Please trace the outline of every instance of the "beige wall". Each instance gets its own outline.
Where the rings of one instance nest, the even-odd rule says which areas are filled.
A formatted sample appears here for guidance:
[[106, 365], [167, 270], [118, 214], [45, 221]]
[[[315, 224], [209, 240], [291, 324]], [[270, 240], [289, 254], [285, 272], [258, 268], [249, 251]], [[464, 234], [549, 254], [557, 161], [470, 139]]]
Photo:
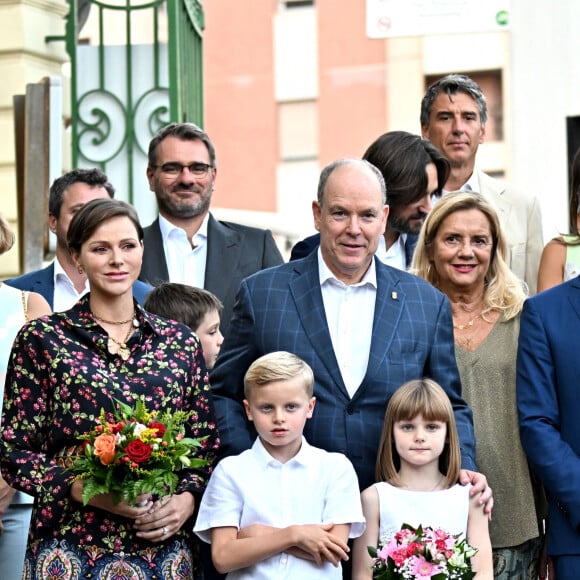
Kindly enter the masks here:
[[[359, 0], [316, 0], [311, 7], [288, 9], [275, 0], [254, 0], [248, 3], [232, 3], [227, 0], [215, 0], [204, 4], [206, 19], [204, 58], [206, 127], [216, 144], [220, 161], [220, 175], [214, 204], [228, 208], [261, 209], [275, 213], [271, 216], [272, 228], [280, 221], [275, 214], [281, 214], [286, 232], [294, 230], [296, 238], [313, 231], [311, 203], [315, 196], [319, 171], [328, 161], [345, 156], [361, 156], [374, 139], [388, 130], [405, 130], [419, 134], [419, 110], [427, 76], [457, 72], [499, 70], [510, 74], [509, 33], [480, 34], [386, 39], [368, 39], [365, 32], [366, 2]], [[511, 158], [508, 154], [511, 122], [509, 107], [504, 107], [505, 140], [482, 146], [479, 162], [482, 168], [509, 175]], [[257, 157], [267, 166], [254, 168]], [[504, 94], [509, 90], [509, 82], [503, 81]], [[245, 173], [238, 173], [237, 167], [245, 168]], [[239, 215], [242, 220], [247, 216], [241, 211]]]
[[274, 97], [273, 2], [266, 0], [245, 0], [239, 3], [228, 0], [213, 0], [204, 4], [206, 19], [206, 33], [204, 37], [204, 77], [205, 127], [216, 148], [218, 175], [212, 204], [218, 206], [250, 210], [276, 211], [276, 162], [278, 158], [278, 126], [276, 102]]

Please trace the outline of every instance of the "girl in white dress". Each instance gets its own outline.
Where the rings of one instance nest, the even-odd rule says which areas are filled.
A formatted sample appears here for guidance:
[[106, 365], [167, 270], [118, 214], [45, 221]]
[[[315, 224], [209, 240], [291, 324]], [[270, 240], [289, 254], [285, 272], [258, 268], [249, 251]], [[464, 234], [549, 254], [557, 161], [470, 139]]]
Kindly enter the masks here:
[[492, 554], [487, 517], [478, 502], [478, 497], [469, 498], [469, 487], [458, 484], [461, 459], [459, 441], [452, 407], [446, 394], [438, 384], [428, 378], [406, 382], [393, 395], [387, 407], [378, 454], [376, 469], [377, 482], [360, 494], [367, 524], [364, 534], [355, 540], [353, 552], [353, 580], [372, 580], [372, 560], [367, 550], [368, 546], [377, 546], [380, 539], [388, 538], [400, 530], [404, 522], [416, 528], [420, 525], [441, 528], [454, 535], [461, 533], [478, 552], [472, 559], [472, 567], [477, 579], [493, 579]]

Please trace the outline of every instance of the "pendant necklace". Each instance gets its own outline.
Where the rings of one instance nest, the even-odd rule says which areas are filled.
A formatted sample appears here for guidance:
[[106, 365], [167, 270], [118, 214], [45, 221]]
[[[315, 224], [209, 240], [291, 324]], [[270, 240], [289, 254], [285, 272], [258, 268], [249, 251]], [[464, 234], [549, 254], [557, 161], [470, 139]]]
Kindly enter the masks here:
[[480, 311], [480, 313], [466, 323], [465, 324], [457, 325], [453, 324], [453, 328], [461, 331], [470, 328], [474, 325], [475, 321], [481, 317], [482, 313]]
[[[133, 325], [131, 325], [122, 343], [111, 336], [108, 337], [108, 351], [112, 354], [118, 354], [123, 361], [127, 361], [130, 355], [130, 350], [127, 346], [127, 342], [131, 335], [133, 331]], [[118, 345], [118, 349], [115, 351], [114, 345]]]

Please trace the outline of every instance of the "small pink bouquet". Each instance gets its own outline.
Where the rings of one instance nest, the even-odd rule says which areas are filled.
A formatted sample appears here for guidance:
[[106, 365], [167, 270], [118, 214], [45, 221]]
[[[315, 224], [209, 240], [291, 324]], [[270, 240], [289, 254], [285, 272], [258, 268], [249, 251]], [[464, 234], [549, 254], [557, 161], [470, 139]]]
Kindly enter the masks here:
[[470, 559], [476, 554], [477, 550], [470, 545], [465, 538], [447, 533], [443, 530], [420, 526], [416, 529], [407, 524], [403, 524], [402, 528], [390, 538], [381, 539], [378, 548], [369, 546], [368, 551], [373, 560], [373, 579], [384, 580], [418, 579], [425, 580], [443, 580], [448, 579], [471, 580], [476, 575], [472, 570]]
[[135, 409], [117, 400], [118, 410], [114, 416], [107, 415], [102, 409], [92, 431], [79, 437], [82, 442], [75, 453], [62, 458], [64, 465], [75, 474], [76, 478], [84, 481], [82, 498], [85, 505], [97, 494], [112, 493], [116, 503], [123, 499], [134, 506], [138, 496], [149, 493], [157, 497], [174, 494], [179, 480], [178, 472], [183, 469], [201, 467], [208, 462], [193, 455], [203, 440], [185, 437], [185, 425], [192, 413], [181, 411], [167, 411], [162, 413], [147, 410], [143, 397], [137, 399]]

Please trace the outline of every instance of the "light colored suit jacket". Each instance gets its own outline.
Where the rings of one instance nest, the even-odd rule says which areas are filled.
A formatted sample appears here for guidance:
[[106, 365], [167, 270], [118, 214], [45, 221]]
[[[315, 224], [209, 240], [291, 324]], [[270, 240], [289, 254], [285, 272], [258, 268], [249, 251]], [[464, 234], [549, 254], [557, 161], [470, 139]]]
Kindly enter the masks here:
[[580, 359], [578, 345], [580, 334], [580, 276], [572, 280], [540, 293], [525, 302], [521, 317], [517, 365], [517, 399], [521, 440], [532, 468], [538, 475], [545, 487], [549, 503], [548, 532], [548, 554], [580, 556]]
[[511, 188], [500, 180], [493, 178], [481, 171], [477, 172], [480, 185], [481, 193], [492, 201], [499, 213], [500, 223], [507, 242], [508, 250], [508, 264], [510, 268], [518, 277], [526, 282], [531, 296], [536, 293], [538, 269], [543, 248], [543, 239], [541, 215], [539, 203], [534, 195], [525, 196]]
[[463, 466], [474, 470], [475, 446], [471, 412], [461, 397], [461, 387], [455, 357], [451, 311], [447, 297], [420, 278], [385, 265], [375, 258], [377, 272], [377, 293], [370, 352], [366, 375], [351, 400], [342, 378], [330, 336], [320, 288], [317, 251], [304, 258], [260, 272], [242, 281], [229, 334], [225, 339], [220, 355], [210, 377], [223, 455], [237, 454], [250, 447], [254, 437], [247, 422], [243, 407], [243, 377], [250, 364], [262, 354], [282, 350], [296, 354], [312, 367], [315, 378], [314, 393], [317, 399], [313, 418], [306, 423], [305, 437], [313, 446], [343, 453], [353, 462], [362, 490], [373, 483], [376, 457], [386, 406], [393, 392], [406, 381], [427, 376], [437, 381], [448, 393], [455, 411], [462, 450]]

